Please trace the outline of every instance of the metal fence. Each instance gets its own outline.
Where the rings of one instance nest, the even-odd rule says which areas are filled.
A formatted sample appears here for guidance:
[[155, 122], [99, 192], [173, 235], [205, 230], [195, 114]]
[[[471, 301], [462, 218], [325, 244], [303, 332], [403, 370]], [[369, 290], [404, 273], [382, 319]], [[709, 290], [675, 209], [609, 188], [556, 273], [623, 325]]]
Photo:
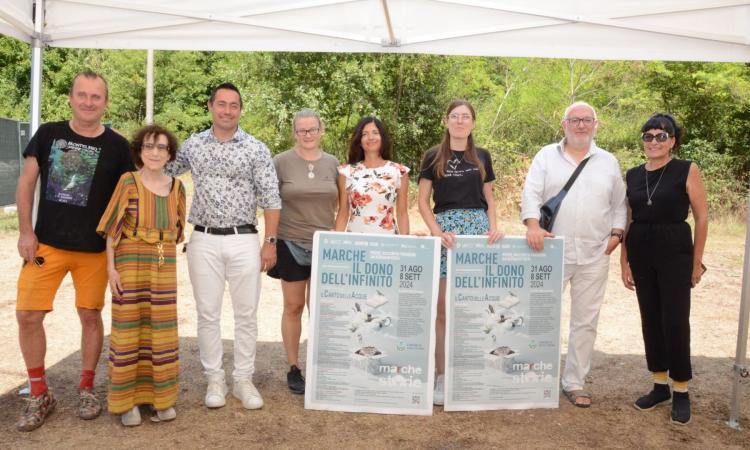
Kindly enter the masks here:
[[20, 174], [21, 167], [22, 153], [28, 142], [29, 138], [29, 124], [27, 123], [3, 118], [0, 118], [0, 206], [5, 206], [15, 203], [15, 196], [17, 180]]

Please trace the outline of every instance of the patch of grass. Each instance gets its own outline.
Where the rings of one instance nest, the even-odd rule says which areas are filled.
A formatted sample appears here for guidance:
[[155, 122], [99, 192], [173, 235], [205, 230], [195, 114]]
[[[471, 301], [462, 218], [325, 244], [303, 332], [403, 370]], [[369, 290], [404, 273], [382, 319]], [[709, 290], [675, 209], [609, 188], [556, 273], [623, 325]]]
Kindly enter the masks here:
[[743, 217], [741, 217], [730, 215], [727, 215], [716, 218], [712, 218], [709, 223], [709, 237], [713, 234], [724, 236], [731, 236], [737, 238], [744, 238], [746, 230], [746, 223]]
[[18, 220], [16, 212], [4, 212], [0, 209], [0, 233], [12, 233], [18, 231]]

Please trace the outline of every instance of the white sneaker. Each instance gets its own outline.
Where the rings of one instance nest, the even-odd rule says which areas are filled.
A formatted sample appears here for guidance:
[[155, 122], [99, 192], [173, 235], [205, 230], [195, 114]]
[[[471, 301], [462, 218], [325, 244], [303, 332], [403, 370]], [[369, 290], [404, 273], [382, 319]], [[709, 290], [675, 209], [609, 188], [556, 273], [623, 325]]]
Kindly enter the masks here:
[[208, 383], [204, 403], [207, 408], [219, 408], [225, 406], [226, 402], [225, 396], [226, 397], [228, 389], [225, 381], [223, 375], [212, 375], [208, 377]]
[[253, 384], [251, 380], [246, 378], [234, 381], [234, 386], [233, 393], [234, 397], [242, 401], [243, 407], [247, 409], [260, 409], [264, 405], [263, 400], [260, 394]]
[[444, 375], [437, 375], [435, 382], [434, 390], [433, 395], [433, 404], [441, 406], [444, 404]]
[[175, 419], [177, 414], [176, 414], [175, 408], [171, 407], [164, 410], [160, 410], [156, 411], [156, 415], [151, 417], [151, 422], [163, 422], [170, 421]]
[[138, 405], [132, 408], [132, 409], [121, 415], [121, 421], [123, 425], [127, 427], [131, 427], [140, 425], [142, 421]]

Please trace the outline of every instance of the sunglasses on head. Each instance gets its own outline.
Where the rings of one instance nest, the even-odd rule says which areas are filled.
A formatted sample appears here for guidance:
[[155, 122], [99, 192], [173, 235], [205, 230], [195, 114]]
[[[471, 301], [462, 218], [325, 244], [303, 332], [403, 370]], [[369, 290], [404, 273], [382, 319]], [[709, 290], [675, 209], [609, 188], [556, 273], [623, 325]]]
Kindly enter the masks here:
[[[33, 263], [39, 267], [41, 267], [44, 265], [45, 261], [44, 257], [40, 256], [37, 256], [32, 259]], [[23, 262], [22, 267], [26, 265], [29, 261], [28, 261], [24, 259]]]
[[661, 132], [656, 134], [647, 133], [643, 133], [641, 137], [642, 141], [647, 142], [651, 142], [655, 139], [658, 142], [664, 142], [668, 140], [671, 136], [667, 133], [665, 132]]

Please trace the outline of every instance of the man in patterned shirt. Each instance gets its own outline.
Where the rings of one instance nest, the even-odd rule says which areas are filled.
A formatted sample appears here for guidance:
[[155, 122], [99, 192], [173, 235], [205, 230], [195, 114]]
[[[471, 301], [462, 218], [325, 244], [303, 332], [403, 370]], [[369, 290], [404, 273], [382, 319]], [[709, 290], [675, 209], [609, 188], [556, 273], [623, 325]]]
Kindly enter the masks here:
[[[238, 126], [243, 107], [240, 92], [234, 84], [224, 83], [214, 89], [207, 104], [212, 117], [212, 127], [194, 135], [185, 141], [167, 170], [170, 175], [178, 175], [190, 170], [194, 184], [194, 194], [188, 221], [194, 225], [187, 251], [188, 265], [197, 311], [197, 327], [200, 356], [208, 382], [204, 404], [210, 408], [224, 407], [228, 390], [222, 365], [223, 353], [220, 322], [224, 289], [228, 281], [233, 306], [235, 325], [233, 395], [240, 400], [246, 409], [260, 409], [263, 405], [262, 398], [252, 382], [257, 338], [257, 308], [260, 292], [260, 272], [272, 268], [276, 262], [276, 235], [281, 205], [276, 174], [268, 147]], [[264, 209], [265, 238], [261, 249], [258, 240], [256, 211], [257, 205]]]

